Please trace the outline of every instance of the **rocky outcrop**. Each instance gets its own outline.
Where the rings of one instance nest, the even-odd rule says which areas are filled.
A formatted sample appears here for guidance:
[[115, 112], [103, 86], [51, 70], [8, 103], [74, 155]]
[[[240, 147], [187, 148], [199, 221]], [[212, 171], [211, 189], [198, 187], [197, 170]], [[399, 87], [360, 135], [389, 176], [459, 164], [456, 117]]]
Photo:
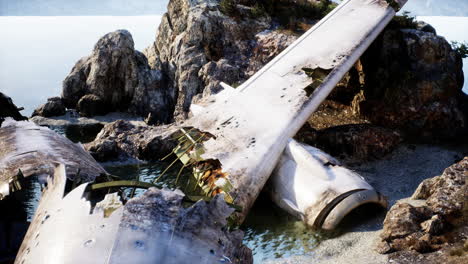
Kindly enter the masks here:
[[[440, 249], [441, 253], [432, 255], [427, 262], [413, 262], [417, 263], [437, 263], [436, 259], [445, 263], [462, 263], [458, 257], [462, 256], [464, 260], [468, 260], [468, 255], [463, 247], [468, 231], [468, 213], [467, 209], [468, 185], [468, 157], [446, 169], [442, 175], [423, 181], [410, 200], [398, 203], [391, 208], [384, 221], [384, 227], [377, 250], [382, 253], [389, 253], [397, 251], [403, 251], [389, 256], [395, 259], [397, 263], [411, 263], [405, 261], [417, 259], [418, 253], [436, 252]], [[457, 253], [459, 246], [461, 251]]]
[[48, 100], [46, 101], [48, 102], [34, 110], [32, 117], [37, 116], [49, 117], [58, 116], [64, 115], [66, 113], [66, 109], [60, 97], [54, 97], [46, 99]]
[[115, 111], [129, 112], [144, 116], [152, 113], [155, 118], [153, 122], [168, 122], [172, 119], [171, 105], [172, 95], [165, 85], [162, 73], [149, 67], [146, 57], [140, 52], [135, 50], [132, 37], [127, 30], [120, 30], [107, 34], [98, 41], [91, 55], [78, 61], [63, 83], [62, 99], [68, 108], [78, 108], [82, 115], [87, 116], [102, 114]]
[[0, 127], [6, 116], [7, 117], [11, 117], [16, 120], [18, 121], [22, 120], [26, 120], [27, 118], [21, 115], [22, 114], [18, 111], [22, 110], [16, 106], [13, 102], [11, 98], [4, 94], [0, 92]]
[[[256, 44], [253, 50], [246, 73], [249, 77], [253, 75], [264, 66], [296, 40], [298, 39], [300, 35], [293, 32], [281, 30], [275, 29], [277, 30], [267, 30], [257, 33], [255, 37]], [[312, 25], [307, 24], [307, 28]]]
[[323, 17], [334, 6], [331, 1], [326, 0], [308, 1], [294, 1], [290, 0], [280, 1], [225, 0], [221, 1], [209, 0], [204, 1], [172, 0], [168, 6], [168, 12], [163, 15], [156, 40], [145, 52], [150, 59], [149, 64], [153, 67], [160, 68], [168, 78], [168, 85], [176, 94], [177, 102], [175, 108], [175, 115], [180, 118], [187, 116], [192, 99], [215, 93], [221, 90], [219, 83], [224, 82], [235, 87], [243, 82], [257, 71], [295, 40], [318, 19]]
[[[171, 0], [168, 6], [168, 11], [162, 19], [156, 41], [153, 46], [154, 52], [161, 64], [163, 72], [167, 75], [169, 88], [175, 90], [177, 99], [176, 110], [176, 115], [186, 116], [193, 98], [198, 94], [202, 93], [206, 88], [207, 93], [220, 91], [218, 83], [222, 81], [232, 85], [247, 79], [244, 71], [248, 66], [251, 51], [255, 46], [254, 38], [256, 34], [270, 27], [270, 20], [268, 16], [254, 18], [248, 17], [232, 17], [227, 14], [223, 13], [219, 1], [205, 1]], [[151, 61], [150, 64], [159, 64]]]
[[427, 26], [425, 31], [413, 29], [387, 29], [364, 55], [362, 59], [365, 75], [364, 99], [360, 104], [360, 113], [374, 124], [403, 131], [409, 137], [421, 139], [451, 139], [468, 132], [468, 119], [467, 100], [462, 91], [463, 83], [462, 61], [459, 55], [444, 38], [436, 35]]
[[127, 121], [120, 120], [115, 122], [105, 125], [94, 141], [84, 146], [95, 159], [102, 162], [116, 160], [124, 160], [130, 158], [144, 160], [158, 160], [165, 156], [173, 150], [178, 142], [170, 136], [176, 131], [177, 127], [169, 125], [155, 127], [139, 126], [133, 124]]
[[86, 117], [90, 117], [100, 115], [104, 115], [110, 110], [106, 108], [106, 104], [104, 100], [102, 100], [99, 96], [92, 94], [88, 94], [82, 97], [81, 97], [76, 106], [76, 110], [78, 111], [80, 115]]
[[401, 136], [398, 132], [369, 124], [352, 124], [348, 125], [334, 126], [326, 129], [316, 130], [306, 125], [301, 130], [296, 136], [300, 141], [318, 148], [330, 154], [343, 160], [371, 160], [381, 158], [395, 149], [402, 140]]

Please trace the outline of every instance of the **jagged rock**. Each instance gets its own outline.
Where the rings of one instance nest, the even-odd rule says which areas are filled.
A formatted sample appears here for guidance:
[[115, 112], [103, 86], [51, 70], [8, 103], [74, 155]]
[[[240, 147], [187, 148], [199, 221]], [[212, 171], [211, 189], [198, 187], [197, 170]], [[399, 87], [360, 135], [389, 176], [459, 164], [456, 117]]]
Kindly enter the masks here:
[[439, 215], [433, 215], [432, 218], [420, 224], [423, 231], [424, 232], [430, 235], [437, 235], [441, 233], [444, 229], [444, 222], [441, 216]]
[[[384, 250], [380, 246], [379, 253], [391, 253], [387, 251], [401, 250], [415, 243], [415, 239], [408, 236], [416, 233], [420, 236], [421, 223], [432, 217], [431, 211], [426, 206], [416, 207], [406, 203], [396, 203], [388, 213], [384, 221], [384, 228], [380, 236], [385, 246]], [[387, 242], [390, 248], [387, 248]]]
[[234, 85], [239, 84], [237, 83], [240, 79], [241, 72], [237, 67], [233, 66], [225, 59], [222, 59], [216, 62], [209, 62], [203, 66], [200, 70], [199, 75], [201, 79], [206, 85], [203, 91], [202, 97], [207, 97], [208, 95], [217, 93], [222, 90], [220, 83], [222, 81], [229, 84]]
[[423, 21], [417, 21], [417, 29], [425, 32], [434, 33], [432, 34], [437, 35], [437, 33], [434, 27], [431, 25]]
[[68, 108], [76, 108], [81, 98], [86, 95], [91, 94], [100, 98], [102, 104], [101, 108], [88, 110], [83, 107], [88, 106], [92, 108], [96, 105], [96, 98], [88, 98], [80, 104], [80, 112], [86, 115], [97, 114], [93, 112], [104, 108], [107, 112], [118, 111], [129, 112], [145, 116], [149, 113], [154, 113], [160, 122], [168, 122], [172, 119], [171, 105], [172, 95], [165, 87], [163, 77], [160, 71], [151, 69], [144, 54], [134, 49], [134, 44], [131, 34], [125, 30], [119, 30], [114, 32], [107, 34], [99, 40], [95, 46], [92, 54], [88, 57], [82, 58], [74, 67], [63, 83], [62, 98]]
[[47, 99], [47, 101], [48, 102], [34, 110], [32, 117], [37, 116], [49, 117], [58, 116], [64, 115], [66, 113], [66, 109], [60, 97], [52, 97]]
[[108, 109], [106, 109], [106, 105], [104, 101], [99, 96], [92, 94], [88, 94], [82, 97], [81, 97], [76, 106], [77, 111], [78, 111], [81, 116], [90, 117], [99, 115], [103, 115], [108, 113]]
[[[254, 18], [249, 17], [233, 18], [221, 12], [220, 1], [205, 1], [171, 0], [168, 6], [168, 11], [162, 18], [157, 38], [153, 46], [154, 50], [161, 62], [162, 70], [168, 77], [168, 86], [176, 92], [177, 103], [175, 109], [176, 115], [186, 116], [193, 98], [204, 91], [205, 87], [209, 86], [208, 90], [218, 91], [217, 83], [223, 81], [231, 84], [240, 82], [246, 79], [244, 72], [248, 65], [251, 51], [255, 47], [254, 40], [256, 34], [270, 27], [270, 18], [266, 16]], [[223, 72], [227, 69], [226, 75], [219, 75], [208, 78], [203, 72], [211, 70], [218, 72]], [[151, 59], [149, 64], [155, 64]], [[220, 62], [221, 58], [225, 60]]]
[[342, 159], [365, 160], [380, 158], [394, 150], [402, 140], [401, 136], [398, 132], [388, 129], [367, 124], [352, 124], [346, 125], [336, 126], [320, 130], [316, 130], [306, 125], [301, 130], [295, 137], [305, 143], [314, 146]]
[[176, 127], [171, 125], [153, 127], [137, 126], [127, 121], [121, 120], [105, 125], [94, 141], [84, 146], [97, 161], [105, 161], [130, 158], [134, 158], [144, 160], [157, 160], [165, 156], [173, 150], [177, 144], [177, 140], [170, 138], [171, 134], [176, 131]]
[[18, 121], [22, 120], [26, 120], [27, 118], [21, 115], [20, 110], [13, 102], [11, 98], [4, 94], [0, 92], [0, 127], [5, 117], [11, 117], [16, 120]]
[[468, 124], [466, 96], [462, 92], [463, 82], [462, 61], [460, 56], [452, 49], [450, 44], [443, 38], [432, 33], [414, 29], [388, 29], [374, 43], [362, 58], [363, 65], [366, 78], [364, 91], [365, 99], [360, 105], [360, 112], [374, 124], [404, 131], [407, 136], [419, 139], [452, 139], [467, 132]]
[[[442, 175], [426, 180], [422, 183], [409, 201], [405, 202], [400, 202], [393, 206], [386, 217], [380, 243], [377, 245], [377, 250], [382, 253], [390, 253], [396, 251], [403, 251], [389, 256], [397, 263], [406, 263], [410, 259], [418, 259], [418, 252], [425, 253], [440, 250], [440, 254], [430, 255], [431, 263], [437, 260], [441, 263], [450, 257], [452, 250], [461, 245], [462, 247], [468, 233], [468, 214], [466, 200], [468, 193], [468, 156], [462, 160], [446, 169]], [[461, 254], [466, 261], [468, 257], [462, 249]], [[419, 205], [410, 205], [419, 201]], [[457, 260], [452, 263], [464, 263]], [[427, 263], [419, 261], [415, 263]]]
[[414, 199], [424, 199], [429, 207], [436, 213], [447, 216], [454, 217], [458, 217], [464, 213], [464, 208], [466, 200], [464, 200], [468, 194], [468, 186], [467, 182], [468, 178], [468, 157], [466, 157], [461, 161], [446, 169], [442, 175], [423, 181], [415, 192], [412, 197]]
[[277, 29], [275, 30], [266, 30], [259, 33], [255, 35], [256, 44], [252, 52], [253, 53], [250, 59], [249, 65], [246, 72], [249, 77], [253, 75], [276, 56], [280, 53], [296, 40], [299, 38], [300, 34], [291, 34], [291, 32], [286, 32], [282, 30]]
[[[365, 83], [365, 73], [361, 62], [359, 59], [355, 64], [340, 82], [336, 86], [332, 91], [326, 99], [331, 100], [347, 105], [352, 105], [359, 95]], [[358, 107], [355, 111], [353, 108], [354, 113], [359, 113]]]

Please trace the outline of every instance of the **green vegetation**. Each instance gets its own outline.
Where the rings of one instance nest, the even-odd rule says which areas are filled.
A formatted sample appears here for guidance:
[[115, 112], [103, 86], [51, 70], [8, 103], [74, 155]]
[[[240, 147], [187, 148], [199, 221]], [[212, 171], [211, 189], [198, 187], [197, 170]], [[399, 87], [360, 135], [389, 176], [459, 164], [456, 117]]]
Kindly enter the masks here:
[[417, 27], [417, 22], [415, 17], [411, 15], [410, 16], [410, 12], [406, 11], [401, 15], [398, 15], [393, 18], [389, 25], [390, 28], [407, 29], [416, 29]]
[[322, 0], [318, 2], [313, 2], [305, 0], [263, 0], [258, 2], [262, 4], [267, 13], [276, 18], [282, 27], [289, 29], [295, 29], [300, 19], [304, 19], [317, 20], [322, 18], [328, 14], [332, 10], [338, 5], [330, 0]]
[[253, 7], [252, 11], [251, 12], [251, 16], [254, 18], [263, 17], [268, 15], [263, 5], [256, 3]]
[[386, 1], [389, 5], [391, 7], [396, 11], [399, 11], [400, 9], [400, 5], [394, 0], [386, 0]]
[[338, 5], [330, 0], [319, 0], [315, 1], [305, 0], [259, 0], [255, 1], [247, 0], [220, 0], [220, 10], [222, 13], [231, 17], [237, 17], [241, 15], [238, 9], [237, 4], [245, 5], [251, 8], [250, 17], [255, 18], [270, 16], [279, 22], [280, 26], [284, 29], [294, 31], [301, 28], [300, 24], [304, 22], [304, 20], [319, 20], [325, 16]]
[[468, 43], [464, 42], [462, 43], [454, 41], [451, 42], [451, 43], [453, 50], [459, 54], [463, 58], [467, 58], [468, 56]]
[[220, 11], [226, 15], [231, 16], [236, 16], [238, 12], [235, 0], [221, 0], [220, 5]]

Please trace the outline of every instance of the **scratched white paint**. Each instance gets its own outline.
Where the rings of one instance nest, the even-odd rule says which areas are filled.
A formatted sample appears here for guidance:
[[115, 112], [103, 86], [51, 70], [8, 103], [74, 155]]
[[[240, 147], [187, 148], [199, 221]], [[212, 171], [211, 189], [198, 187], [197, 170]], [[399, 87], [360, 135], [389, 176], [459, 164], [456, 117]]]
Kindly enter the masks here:
[[[318, 149], [297, 142], [291, 139], [281, 157], [271, 177], [270, 193], [273, 201], [280, 207], [302, 220], [309, 226], [321, 228], [323, 224], [327, 222], [327, 212], [324, 212], [326, 217], [320, 220], [319, 215], [327, 208], [334, 202], [338, 196], [340, 200], [350, 196], [356, 196], [357, 192], [368, 191], [375, 195], [368, 195], [363, 199], [355, 200], [340, 209], [346, 213], [335, 212], [341, 217], [333, 221], [327, 229], [332, 229], [350, 210], [360, 205], [371, 202], [386, 205], [385, 201], [381, 199], [373, 187], [368, 184], [360, 175], [344, 167], [336, 160], [332, 157]], [[332, 195], [326, 196], [327, 193]]]
[[[396, 13], [384, 0], [349, 0], [342, 3], [289, 47], [242, 85], [237, 88], [238, 92], [225, 96], [222, 91], [218, 98], [212, 98], [215, 102], [207, 106], [203, 112], [186, 121], [184, 125], [196, 127], [202, 131], [210, 132], [216, 137], [204, 143], [205, 151], [204, 158], [218, 159], [234, 187], [231, 195], [238, 198], [234, 201], [244, 209], [238, 216], [239, 223], [243, 220], [274, 168], [289, 139], [293, 137], [325, 98], [389, 22]], [[313, 81], [303, 72], [302, 68], [317, 68], [333, 69], [311, 96], [307, 97], [304, 88]]]

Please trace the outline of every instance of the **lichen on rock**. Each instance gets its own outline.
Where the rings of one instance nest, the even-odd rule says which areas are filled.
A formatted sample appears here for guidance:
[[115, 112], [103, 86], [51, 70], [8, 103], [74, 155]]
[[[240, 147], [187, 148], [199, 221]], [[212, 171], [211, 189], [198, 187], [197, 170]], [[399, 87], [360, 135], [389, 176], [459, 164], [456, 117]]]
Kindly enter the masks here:
[[97, 42], [91, 55], [78, 61], [63, 83], [62, 97], [67, 108], [78, 108], [83, 115], [90, 116], [118, 111], [134, 113], [145, 117], [151, 112], [155, 118], [154, 123], [163, 123], [170, 122], [172, 118], [171, 107], [171, 101], [172, 97], [169, 90], [165, 87], [162, 73], [149, 67], [146, 57], [141, 52], [134, 50], [134, 44], [131, 34], [125, 30], [118, 30], [105, 35]]
[[[397, 252], [390, 255], [390, 258], [399, 263], [408, 263], [419, 257], [418, 253], [428, 253], [421, 257], [427, 260], [419, 263], [442, 263], [436, 261], [443, 261], [447, 263], [462, 263], [468, 259], [468, 254], [462, 252], [460, 256], [450, 254], [455, 247], [463, 247], [468, 233], [468, 213], [467, 209], [468, 183], [468, 156], [464, 159], [448, 168], [439, 176], [423, 181], [410, 200], [399, 202], [391, 208], [384, 222], [384, 229], [380, 236], [381, 240], [376, 249], [381, 253], [388, 253]], [[430, 253], [436, 251], [440, 253]]]

